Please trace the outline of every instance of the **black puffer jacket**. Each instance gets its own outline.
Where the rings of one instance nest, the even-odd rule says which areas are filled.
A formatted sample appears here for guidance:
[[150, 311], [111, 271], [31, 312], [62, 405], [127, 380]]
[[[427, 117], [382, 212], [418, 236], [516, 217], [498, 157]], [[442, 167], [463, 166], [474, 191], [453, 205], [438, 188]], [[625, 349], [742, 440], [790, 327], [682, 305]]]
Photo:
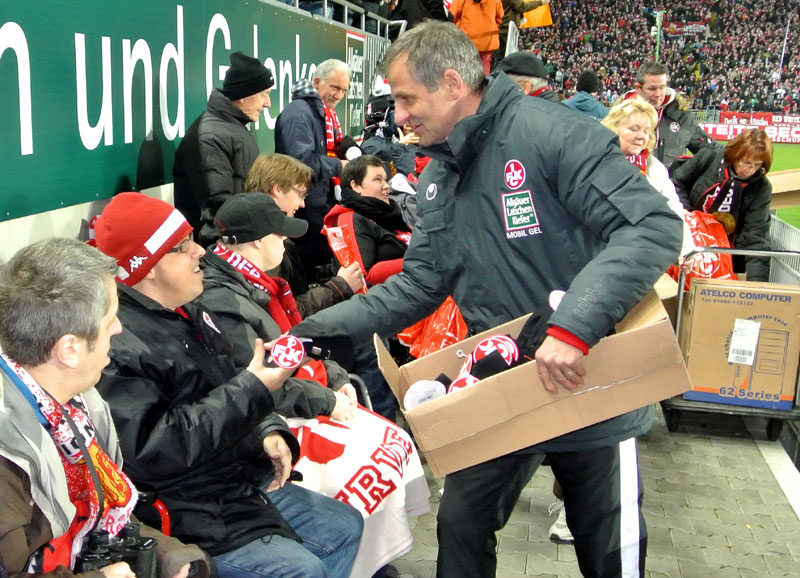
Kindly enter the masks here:
[[[267, 308], [270, 298], [267, 293], [254, 287], [237, 271], [209, 248], [201, 261], [204, 274], [203, 282], [204, 291], [196, 301], [213, 313], [216, 324], [233, 346], [232, 358], [238, 367], [246, 367], [252, 357], [254, 339], [259, 337], [267, 341], [277, 339], [282, 333], [278, 325], [269, 314]], [[325, 362], [330, 389], [323, 387], [315, 381], [295, 378], [288, 378], [282, 387], [272, 393], [275, 404], [275, 411], [286, 417], [313, 418], [320, 414], [330, 415], [335, 406], [336, 400], [333, 391], [350, 381], [347, 374], [337, 363]]]
[[[742, 200], [732, 244], [737, 249], [770, 250], [769, 230], [770, 226], [770, 207], [772, 191], [771, 183], [763, 173], [758, 173], [746, 180], [739, 179], [730, 171], [731, 176], [745, 183]], [[687, 211], [701, 210], [706, 191], [719, 181], [719, 171], [725, 150], [714, 150], [706, 148], [674, 168], [671, 177], [681, 202]], [[744, 263], [748, 281], [769, 281], [769, 258], [745, 258]], [[735, 270], [741, 269], [741, 259], [734, 258]]]
[[124, 331], [112, 340], [111, 360], [97, 387], [110, 406], [125, 460], [124, 469], [139, 488], [155, 490], [172, 515], [172, 534], [186, 543], [194, 543], [213, 555], [230, 551], [264, 535], [278, 534], [296, 539], [295, 534], [266, 496], [260, 492], [275, 472], [263, 449], [262, 440], [272, 431], [280, 432], [291, 449], [294, 462], [299, 458], [299, 445], [283, 420], [273, 412], [273, 398], [264, 385], [249, 371], [237, 372], [230, 358], [230, 346], [205, 308], [190, 303], [183, 308], [189, 318], [167, 309], [133, 289], [118, 284], [120, 302], [119, 315]]
[[244, 184], [247, 174], [259, 153], [258, 147], [246, 126], [251, 120], [218, 90], [214, 89], [210, 95], [206, 111], [192, 123], [176, 151], [173, 169], [175, 206], [186, 218], [195, 230], [195, 238], [205, 246], [215, 240], [209, 237], [199, 237], [203, 224], [211, 224], [218, 208], [229, 195], [245, 192]]

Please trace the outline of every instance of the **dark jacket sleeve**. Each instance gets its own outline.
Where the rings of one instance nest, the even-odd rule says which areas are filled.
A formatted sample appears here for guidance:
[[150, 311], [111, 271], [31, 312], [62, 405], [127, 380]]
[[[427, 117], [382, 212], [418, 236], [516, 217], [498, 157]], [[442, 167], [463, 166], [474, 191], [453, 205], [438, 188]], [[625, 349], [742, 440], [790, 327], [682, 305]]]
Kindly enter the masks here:
[[294, 295], [301, 317], [305, 318], [321, 310], [341, 302], [352, 297], [354, 293], [348, 283], [341, 277], [335, 276], [323, 284], [309, 287], [308, 291], [300, 295]]
[[312, 182], [322, 182], [340, 174], [343, 165], [339, 159], [327, 156], [324, 151], [320, 152], [315, 142], [315, 132], [313, 124], [316, 120], [312, 117], [313, 113], [307, 103], [298, 103], [297, 107], [285, 109], [278, 119], [275, 134], [275, 151], [297, 158], [312, 169]]
[[684, 161], [679, 161], [677, 165], [673, 164], [670, 177], [674, 184], [679, 198], [684, 208], [689, 211], [697, 210], [693, 205], [693, 201], [691, 192], [696, 182], [705, 172], [711, 168], [717, 170], [714, 162], [717, 152], [710, 148], [706, 148], [701, 150], [692, 157]]
[[230, 194], [234, 192], [234, 184], [233, 169], [230, 158], [231, 154], [231, 138], [225, 133], [220, 134], [210, 131], [203, 131], [199, 137], [199, 143], [200, 159], [202, 159], [202, 168], [207, 182], [209, 195], [214, 196], [218, 194]]
[[693, 119], [692, 132], [687, 147], [693, 154], [697, 154], [701, 150], [706, 148], [715, 151], [719, 150], [725, 146], [717, 142], [700, 127], [695, 116], [691, 113]]
[[[262, 439], [272, 433], [279, 433], [286, 442], [292, 454], [292, 464], [294, 464], [300, 459], [300, 447], [299, 442], [296, 437], [292, 434], [291, 430], [288, 425], [282, 417], [276, 413], [272, 413], [258, 425], [257, 432]], [[262, 460], [267, 458], [262, 456]]]
[[[596, 237], [604, 241], [604, 246], [573, 279], [550, 323], [567, 330], [590, 346], [596, 344], [650, 290], [657, 279], [678, 256], [681, 248], [683, 232], [682, 219], [670, 209], [664, 197], [656, 192], [625, 158], [615, 137], [596, 123], [577, 123], [564, 130], [575, 134], [541, 139], [535, 144], [545, 165], [558, 166], [556, 191], [561, 204]], [[581, 147], [566, 146], [579, 140], [584, 143]]]
[[[255, 303], [250, 302], [226, 287], [208, 287], [199, 298], [200, 302], [212, 312], [218, 327], [233, 348], [232, 355], [234, 363], [237, 367], [243, 369], [248, 366], [253, 355], [253, 343], [257, 337], [269, 342], [280, 336], [279, 329], [275, 327], [276, 333], [271, 333], [265, 330], [266, 325], [258, 322], [260, 316], [268, 317], [268, 313]], [[291, 377], [286, 379], [283, 386], [271, 392], [274, 403], [274, 411], [288, 417], [312, 418], [320, 414], [329, 415], [335, 407], [335, 397], [333, 393], [315, 381]]]
[[[753, 195], [752, 199], [747, 205], [742, 207], [740, 218], [742, 223], [734, 242], [735, 249], [770, 250], [771, 246], [769, 235], [770, 225], [770, 209], [772, 190], [771, 184], [767, 178], [763, 177], [758, 184], [757, 190], [750, 192], [745, 188], [744, 193], [746, 197], [749, 193]], [[769, 274], [770, 262], [769, 258], [762, 258], [748, 257], [745, 261], [746, 272], [748, 281], [760, 281], [765, 282], [769, 280]]]
[[[104, 371], [98, 389], [111, 407], [124, 455], [129, 456], [126, 467], [132, 469], [132, 477], [144, 483], [174, 478], [184, 474], [190, 474], [198, 464], [215, 459], [222, 459], [232, 446], [251, 434], [264, 417], [273, 412], [274, 403], [270, 392], [256, 376], [246, 369], [194, 401], [183, 403], [168, 403], [164, 391], [170, 387], [173, 379], [182, 379], [180, 375], [151, 374], [147, 367], [132, 367], [114, 358], [111, 363]], [[181, 384], [188, 388], [192, 384]]]
[[371, 288], [367, 295], [356, 295], [351, 299], [311, 316], [295, 327], [293, 333], [309, 337], [329, 335], [332, 331], [338, 335], [349, 335], [356, 344], [370, 342], [373, 332], [387, 338], [430, 314], [445, 300], [449, 293], [445, 280], [434, 268], [429, 239], [423, 229], [416, 228], [405, 256], [401, 273], [392, 276], [384, 282]]

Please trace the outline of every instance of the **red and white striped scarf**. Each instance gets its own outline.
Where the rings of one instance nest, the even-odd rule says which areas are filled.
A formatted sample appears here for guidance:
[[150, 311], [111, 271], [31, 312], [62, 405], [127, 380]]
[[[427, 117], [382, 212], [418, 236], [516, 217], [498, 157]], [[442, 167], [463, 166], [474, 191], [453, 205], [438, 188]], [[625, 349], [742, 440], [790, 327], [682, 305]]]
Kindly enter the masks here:
[[[69, 498], [77, 511], [66, 533], [51, 540], [36, 553], [29, 562], [29, 571], [49, 573], [55, 571], [59, 564], [74, 569], [77, 556], [81, 551], [85, 535], [95, 529], [105, 530], [115, 537], [128, 522], [138, 499], [138, 494], [132, 482], [105, 452], [96, 439], [96, 430], [85, 410], [85, 403], [82, 395], [78, 395], [62, 406], [47, 393], [25, 369], [4, 354], [0, 353], [4, 361], [13, 371], [35, 400], [38, 410], [49, 425], [48, 432], [59, 452], [66, 479]], [[86, 462], [72, 429], [64, 416], [65, 410], [81, 435], [100, 483], [104, 506], [100, 513], [100, 502], [90, 469]]]

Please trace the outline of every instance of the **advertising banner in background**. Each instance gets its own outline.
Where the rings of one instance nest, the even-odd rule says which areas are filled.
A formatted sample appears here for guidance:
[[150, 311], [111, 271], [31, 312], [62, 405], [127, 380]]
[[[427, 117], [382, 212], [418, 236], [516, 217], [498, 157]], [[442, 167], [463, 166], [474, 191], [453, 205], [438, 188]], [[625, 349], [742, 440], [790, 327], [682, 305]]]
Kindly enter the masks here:
[[317, 63], [328, 58], [351, 59], [355, 82], [339, 109], [351, 136], [359, 135], [363, 107], [377, 63], [388, 46], [388, 40], [362, 34], [351, 35], [346, 29], [275, 5], [237, 0], [205, 0], [181, 3], [163, 0], [62, 2], [55, 0], [31, 2], [4, 2], [0, 25], [0, 156], [0, 221], [112, 196], [120, 190], [139, 190], [171, 182], [174, 151], [189, 125], [205, 110], [208, 93], [222, 84], [230, 53], [239, 50], [261, 59], [275, 76], [271, 107], [250, 128], [262, 152], [272, 152], [274, 120], [290, 100], [290, 89], [298, 79], [312, 76]]
[[748, 124], [744, 125], [734, 124], [699, 123], [700, 127], [716, 140], [725, 141], [731, 140], [737, 136], [744, 130], [750, 128], [758, 128], [765, 131], [773, 143], [787, 143], [796, 144], [800, 143], [800, 124], [796, 125], [768, 125]]

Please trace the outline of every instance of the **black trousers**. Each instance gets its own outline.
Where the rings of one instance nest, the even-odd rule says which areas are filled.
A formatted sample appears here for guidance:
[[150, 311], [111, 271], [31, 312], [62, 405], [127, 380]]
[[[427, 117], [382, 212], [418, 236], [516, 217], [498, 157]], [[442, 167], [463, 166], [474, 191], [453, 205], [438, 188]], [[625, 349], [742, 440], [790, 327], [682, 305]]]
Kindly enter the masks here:
[[[562, 488], [568, 526], [574, 536], [577, 559], [583, 576], [590, 578], [638, 578], [643, 576], [647, 543], [645, 523], [641, 513], [642, 492], [636, 456], [636, 440], [632, 438], [615, 445], [586, 451], [548, 453], [552, 470]], [[496, 571], [496, 531], [505, 526], [522, 491], [544, 458], [544, 453], [517, 453], [511, 454], [447, 475], [437, 520], [438, 543], [437, 578], [492, 578]], [[549, 521], [542, 517], [542, 533], [546, 532]]]

